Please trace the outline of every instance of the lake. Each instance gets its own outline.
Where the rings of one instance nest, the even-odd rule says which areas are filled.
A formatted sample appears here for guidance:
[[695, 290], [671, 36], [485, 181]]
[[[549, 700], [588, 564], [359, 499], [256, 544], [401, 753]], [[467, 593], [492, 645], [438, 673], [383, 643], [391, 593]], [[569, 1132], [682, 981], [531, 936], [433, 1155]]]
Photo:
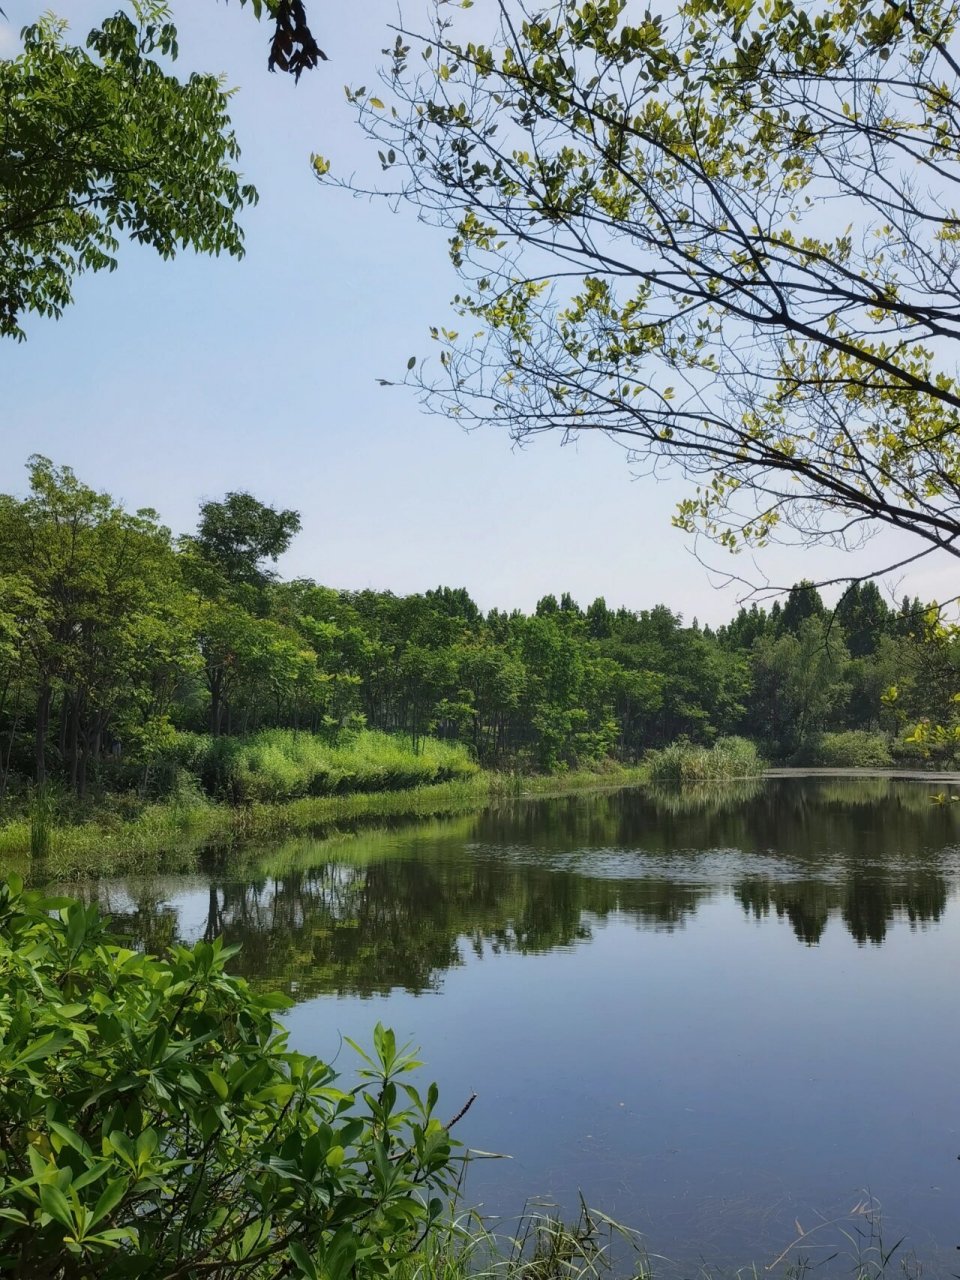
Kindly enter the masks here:
[[512, 1157], [471, 1165], [465, 1199], [492, 1214], [516, 1215], [527, 1198], [549, 1199], [570, 1213], [581, 1190], [587, 1201], [640, 1231], [662, 1274], [770, 1264], [799, 1236], [780, 1266], [808, 1259], [834, 1275], [851, 1267], [851, 1239], [905, 1241], [896, 1257], [916, 1255], [928, 1276], [956, 1273], [960, 1232], [960, 999], [960, 803], [933, 801], [945, 784], [873, 779], [778, 779], [673, 792], [644, 789], [509, 803], [472, 816], [253, 851], [210, 852], [195, 875], [104, 880], [83, 890], [99, 898], [123, 934], [154, 950], [173, 938], [223, 937], [243, 945], [236, 966], [255, 983], [289, 992], [298, 1001], [287, 1017], [295, 1047], [337, 1059], [349, 1074], [353, 1057], [340, 1035], [366, 1042], [377, 1019], [419, 1045], [451, 1117], [474, 1090], [479, 1097], [455, 1132], [471, 1146]]

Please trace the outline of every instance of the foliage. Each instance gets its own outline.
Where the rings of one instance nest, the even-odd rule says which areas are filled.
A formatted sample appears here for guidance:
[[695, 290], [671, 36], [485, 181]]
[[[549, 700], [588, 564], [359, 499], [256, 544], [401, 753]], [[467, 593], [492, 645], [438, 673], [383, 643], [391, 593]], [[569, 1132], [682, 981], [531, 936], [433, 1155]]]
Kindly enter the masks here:
[[842, 732], [823, 734], [807, 741], [796, 759], [797, 763], [835, 767], [890, 768], [894, 763], [888, 740], [884, 735], [861, 730], [851, 730]]
[[156, 0], [134, 0], [88, 34], [85, 48], [67, 43], [65, 23], [48, 14], [24, 31], [22, 53], [0, 62], [0, 99], [4, 128], [0, 152], [0, 336], [25, 337], [22, 321], [27, 312], [57, 317], [71, 301], [74, 278], [82, 272], [116, 268], [120, 235], [150, 246], [167, 259], [188, 246], [205, 253], [241, 255], [244, 247], [236, 215], [256, 198], [255, 189], [242, 181], [236, 167], [240, 151], [228, 117], [229, 92], [215, 75], [193, 74], [181, 82], [164, 67], [177, 57], [177, 34], [166, 5]]
[[22, 809], [30, 783], [49, 782], [80, 799], [135, 793], [140, 802], [177, 796], [195, 808], [199, 779], [211, 794], [260, 803], [350, 790], [419, 785], [466, 774], [466, 751], [483, 767], [521, 779], [536, 772], [594, 773], [613, 760], [628, 767], [680, 737], [705, 745], [727, 736], [753, 736], [770, 759], [788, 759], [822, 734], [861, 730], [897, 738], [920, 721], [949, 726], [956, 717], [960, 638], [935, 622], [936, 610], [908, 597], [895, 609], [867, 587], [847, 592], [831, 609], [810, 583], [796, 584], [783, 604], [752, 605], [715, 630], [685, 621], [665, 604], [639, 610], [610, 607], [601, 597], [583, 609], [569, 594], [543, 597], [531, 613], [480, 610], [464, 589], [442, 588], [402, 597], [383, 591], [337, 591], [304, 579], [285, 583], [269, 566], [298, 528], [299, 516], [236, 493], [202, 505], [196, 534], [175, 539], [149, 509], [132, 513], [45, 458], [34, 457], [26, 497], [0, 496], [0, 792]]
[[249, 493], [231, 492], [220, 502], [206, 501], [201, 504], [196, 546], [203, 560], [233, 585], [262, 586], [271, 575], [262, 567], [264, 559], [275, 563], [301, 528], [299, 513], [291, 510], [278, 511], [260, 502]]
[[266, 730], [249, 738], [207, 738], [205, 751], [195, 760], [199, 776], [213, 795], [237, 803], [282, 801], [306, 795], [324, 795], [342, 792], [395, 790], [467, 778], [478, 770], [462, 745], [421, 738], [419, 752], [399, 736], [367, 731], [346, 735], [332, 743], [306, 733], [283, 730]]
[[[930, 0], [914, 5], [830, 0], [812, 9], [793, 0], [683, 0], [661, 13], [634, 11], [628, 4], [504, 1], [479, 18], [435, 0], [432, 23], [400, 26], [380, 88], [351, 91], [362, 127], [379, 150], [385, 195], [449, 231], [450, 257], [464, 284], [455, 299], [463, 330], [433, 329], [443, 369], [431, 377], [414, 358], [409, 376], [437, 407], [468, 422], [499, 421], [520, 439], [542, 431], [605, 433], [622, 441], [638, 464], [673, 463], [696, 483], [675, 519], [732, 547], [767, 542], [786, 526], [808, 542], [847, 543], [874, 521], [913, 531], [927, 547], [955, 553], [960, 524], [959, 387], [956, 370], [959, 228], [947, 193], [958, 178], [958, 10]], [[336, 182], [319, 158], [317, 176]]]
[[710, 748], [682, 741], [650, 754], [646, 762], [653, 782], [693, 783], [712, 780], [749, 778], [760, 773], [764, 766], [754, 743], [739, 737], [719, 738]]
[[438, 1215], [454, 1179], [450, 1135], [434, 1115], [436, 1088], [422, 1097], [406, 1078], [419, 1063], [380, 1026], [374, 1030], [374, 1056], [363, 1053], [359, 1085], [345, 1091], [327, 1063], [291, 1051], [274, 1011], [287, 1005], [285, 997], [258, 995], [224, 969], [232, 951], [217, 942], [172, 948], [165, 960], [127, 950], [108, 936], [94, 909], [70, 901], [47, 901], [12, 881], [0, 890], [0, 1133], [0, 1246], [4, 1269], [18, 1275], [170, 1278], [179, 1275], [331, 1278], [389, 1275]]

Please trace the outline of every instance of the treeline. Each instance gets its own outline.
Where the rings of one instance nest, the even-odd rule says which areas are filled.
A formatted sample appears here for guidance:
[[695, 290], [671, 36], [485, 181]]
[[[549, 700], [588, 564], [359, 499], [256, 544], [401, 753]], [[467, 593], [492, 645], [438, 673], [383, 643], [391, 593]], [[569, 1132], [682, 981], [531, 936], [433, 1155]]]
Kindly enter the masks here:
[[583, 608], [568, 595], [543, 597], [533, 613], [480, 610], [465, 590], [445, 588], [400, 598], [387, 591], [337, 591], [308, 580], [280, 581], [271, 566], [300, 529], [297, 512], [276, 510], [241, 492], [201, 504], [196, 532], [175, 538], [150, 509], [133, 512], [84, 484], [68, 469], [36, 456], [30, 462], [28, 497], [0, 496], [0, 795], [26, 783], [56, 779], [79, 795], [109, 787], [155, 791], [169, 785], [183, 732], [242, 737], [270, 729], [307, 731], [340, 741], [362, 727], [407, 735], [416, 752], [428, 735], [465, 744], [483, 765], [548, 770], [614, 758], [630, 761], [679, 738], [709, 744], [719, 736], [739, 734], [755, 739], [771, 759], [801, 759], [824, 750], [825, 736], [866, 731], [895, 743], [907, 726], [925, 718], [945, 724], [954, 714], [960, 644], [931, 626], [919, 599], [891, 609], [873, 583], [853, 587], [831, 612], [814, 589], [802, 583], [769, 610], [754, 605], [717, 630], [690, 624], [664, 604], [647, 610], [610, 609], [602, 598]]

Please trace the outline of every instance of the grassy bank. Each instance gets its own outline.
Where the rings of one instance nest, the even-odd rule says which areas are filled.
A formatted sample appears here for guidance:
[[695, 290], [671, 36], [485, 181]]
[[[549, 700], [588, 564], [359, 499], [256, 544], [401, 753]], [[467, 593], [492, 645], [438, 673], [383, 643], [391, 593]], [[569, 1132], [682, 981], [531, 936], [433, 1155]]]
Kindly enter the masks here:
[[[303, 797], [283, 802], [238, 805], [196, 797], [130, 807], [129, 803], [97, 806], [81, 820], [52, 823], [44, 871], [54, 878], [163, 866], [170, 870], [190, 868], [196, 851], [206, 844], [266, 840], [393, 819], [419, 819], [473, 812], [494, 800], [636, 784], [646, 780], [645, 768], [610, 765], [599, 770], [583, 770], [539, 776], [474, 771], [465, 778], [404, 789]], [[27, 872], [31, 864], [31, 821], [26, 815], [0, 826], [0, 872]]]
[[425, 737], [414, 743], [408, 737], [367, 730], [345, 734], [333, 741], [310, 733], [285, 730], [268, 730], [243, 738], [179, 733], [170, 750], [170, 763], [208, 796], [235, 804], [278, 803], [290, 800], [362, 792], [396, 791], [470, 779], [480, 771], [463, 744]]

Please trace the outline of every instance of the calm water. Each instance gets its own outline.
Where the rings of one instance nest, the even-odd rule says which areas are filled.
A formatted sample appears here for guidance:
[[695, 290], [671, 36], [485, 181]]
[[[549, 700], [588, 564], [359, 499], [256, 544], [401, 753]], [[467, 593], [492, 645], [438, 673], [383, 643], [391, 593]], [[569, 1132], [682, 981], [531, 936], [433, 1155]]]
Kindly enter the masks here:
[[[773, 1261], [797, 1234], [828, 1221], [787, 1257], [822, 1259], [867, 1219], [849, 1212], [867, 1194], [881, 1205], [888, 1244], [904, 1234], [929, 1276], [960, 1272], [960, 1112], [957, 1084], [960, 1061], [960, 804], [931, 804], [935, 786], [911, 782], [789, 779], [675, 795], [628, 792], [522, 803], [481, 815], [324, 842], [300, 840], [238, 865], [237, 855], [213, 857], [204, 875], [103, 882], [93, 889], [126, 933], [152, 949], [172, 938], [219, 935], [244, 945], [238, 965], [253, 981], [288, 991], [299, 1001], [288, 1017], [295, 1046], [331, 1057], [342, 1033], [364, 1041], [378, 1018], [420, 1045], [451, 1115], [473, 1090], [480, 1096], [458, 1132], [471, 1145], [513, 1157], [472, 1167], [467, 1196], [493, 1213], [515, 1214], [529, 1195], [572, 1207], [578, 1194], [645, 1233], [647, 1248], [675, 1260], [681, 1271]], [[822, 1269], [836, 1275], [850, 1265], [844, 1255]]]

